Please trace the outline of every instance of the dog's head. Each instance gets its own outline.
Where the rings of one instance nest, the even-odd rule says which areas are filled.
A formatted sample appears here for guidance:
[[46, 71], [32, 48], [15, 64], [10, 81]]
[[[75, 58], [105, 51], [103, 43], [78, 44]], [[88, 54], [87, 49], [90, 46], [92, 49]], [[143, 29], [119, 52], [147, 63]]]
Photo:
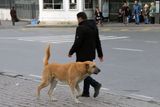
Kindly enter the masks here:
[[101, 70], [97, 67], [95, 62], [90, 61], [86, 61], [85, 63], [84, 61], [86, 68], [88, 74], [98, 74], [100, 71]]

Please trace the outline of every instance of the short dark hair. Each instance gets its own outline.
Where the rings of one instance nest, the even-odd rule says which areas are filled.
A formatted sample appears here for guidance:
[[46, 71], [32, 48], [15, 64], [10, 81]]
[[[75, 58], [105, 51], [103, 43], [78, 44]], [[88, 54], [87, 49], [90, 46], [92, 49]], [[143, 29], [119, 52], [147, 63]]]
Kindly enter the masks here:
[[87, 18], [87, 16], [85, 12], [80, 12], [77, 14], [77, 18], [82, 18], [84, 20], [88, 19]]

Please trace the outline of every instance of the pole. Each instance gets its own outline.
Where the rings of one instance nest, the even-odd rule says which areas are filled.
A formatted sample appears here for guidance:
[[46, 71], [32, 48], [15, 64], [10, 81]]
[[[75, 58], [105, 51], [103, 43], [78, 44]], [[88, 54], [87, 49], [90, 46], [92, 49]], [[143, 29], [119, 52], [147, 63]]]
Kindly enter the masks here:
[[160, 6], [160, 1], [158, 0], [156, 0], [156, 13], [160, 13], [160, 9], [159, 6], [160, 8], [159, 4]]
[[160, 0], [156, 0], [155, 3], [156, 1], [156, 9], [155, 22], [159, 24], [160, 24]]

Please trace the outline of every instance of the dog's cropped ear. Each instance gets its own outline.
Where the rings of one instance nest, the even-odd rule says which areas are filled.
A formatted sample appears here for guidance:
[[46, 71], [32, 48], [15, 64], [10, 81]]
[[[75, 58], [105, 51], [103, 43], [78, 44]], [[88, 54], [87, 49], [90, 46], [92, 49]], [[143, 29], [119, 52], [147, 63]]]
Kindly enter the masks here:
[[88, 70], [90, 65], [87, 63], [84, 65], [86, 66], [86, 70]]

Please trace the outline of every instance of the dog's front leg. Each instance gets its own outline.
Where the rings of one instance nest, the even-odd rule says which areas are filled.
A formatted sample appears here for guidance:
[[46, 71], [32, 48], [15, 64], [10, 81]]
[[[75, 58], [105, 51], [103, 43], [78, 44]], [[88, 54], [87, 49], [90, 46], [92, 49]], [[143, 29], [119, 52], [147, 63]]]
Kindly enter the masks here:
[[77, 82], [76, 89], [78, 93], [76, 97], [78, 97], [76, 98], [80, 97], [81, 93], [81, 91], [78, 83]]
[[70, 85], [72, 96], [72, 97], [75, 101], [75, 103], [81, 103], [76, 96], [76, 94], [75, 85], [71, 84], [73, 85]]

